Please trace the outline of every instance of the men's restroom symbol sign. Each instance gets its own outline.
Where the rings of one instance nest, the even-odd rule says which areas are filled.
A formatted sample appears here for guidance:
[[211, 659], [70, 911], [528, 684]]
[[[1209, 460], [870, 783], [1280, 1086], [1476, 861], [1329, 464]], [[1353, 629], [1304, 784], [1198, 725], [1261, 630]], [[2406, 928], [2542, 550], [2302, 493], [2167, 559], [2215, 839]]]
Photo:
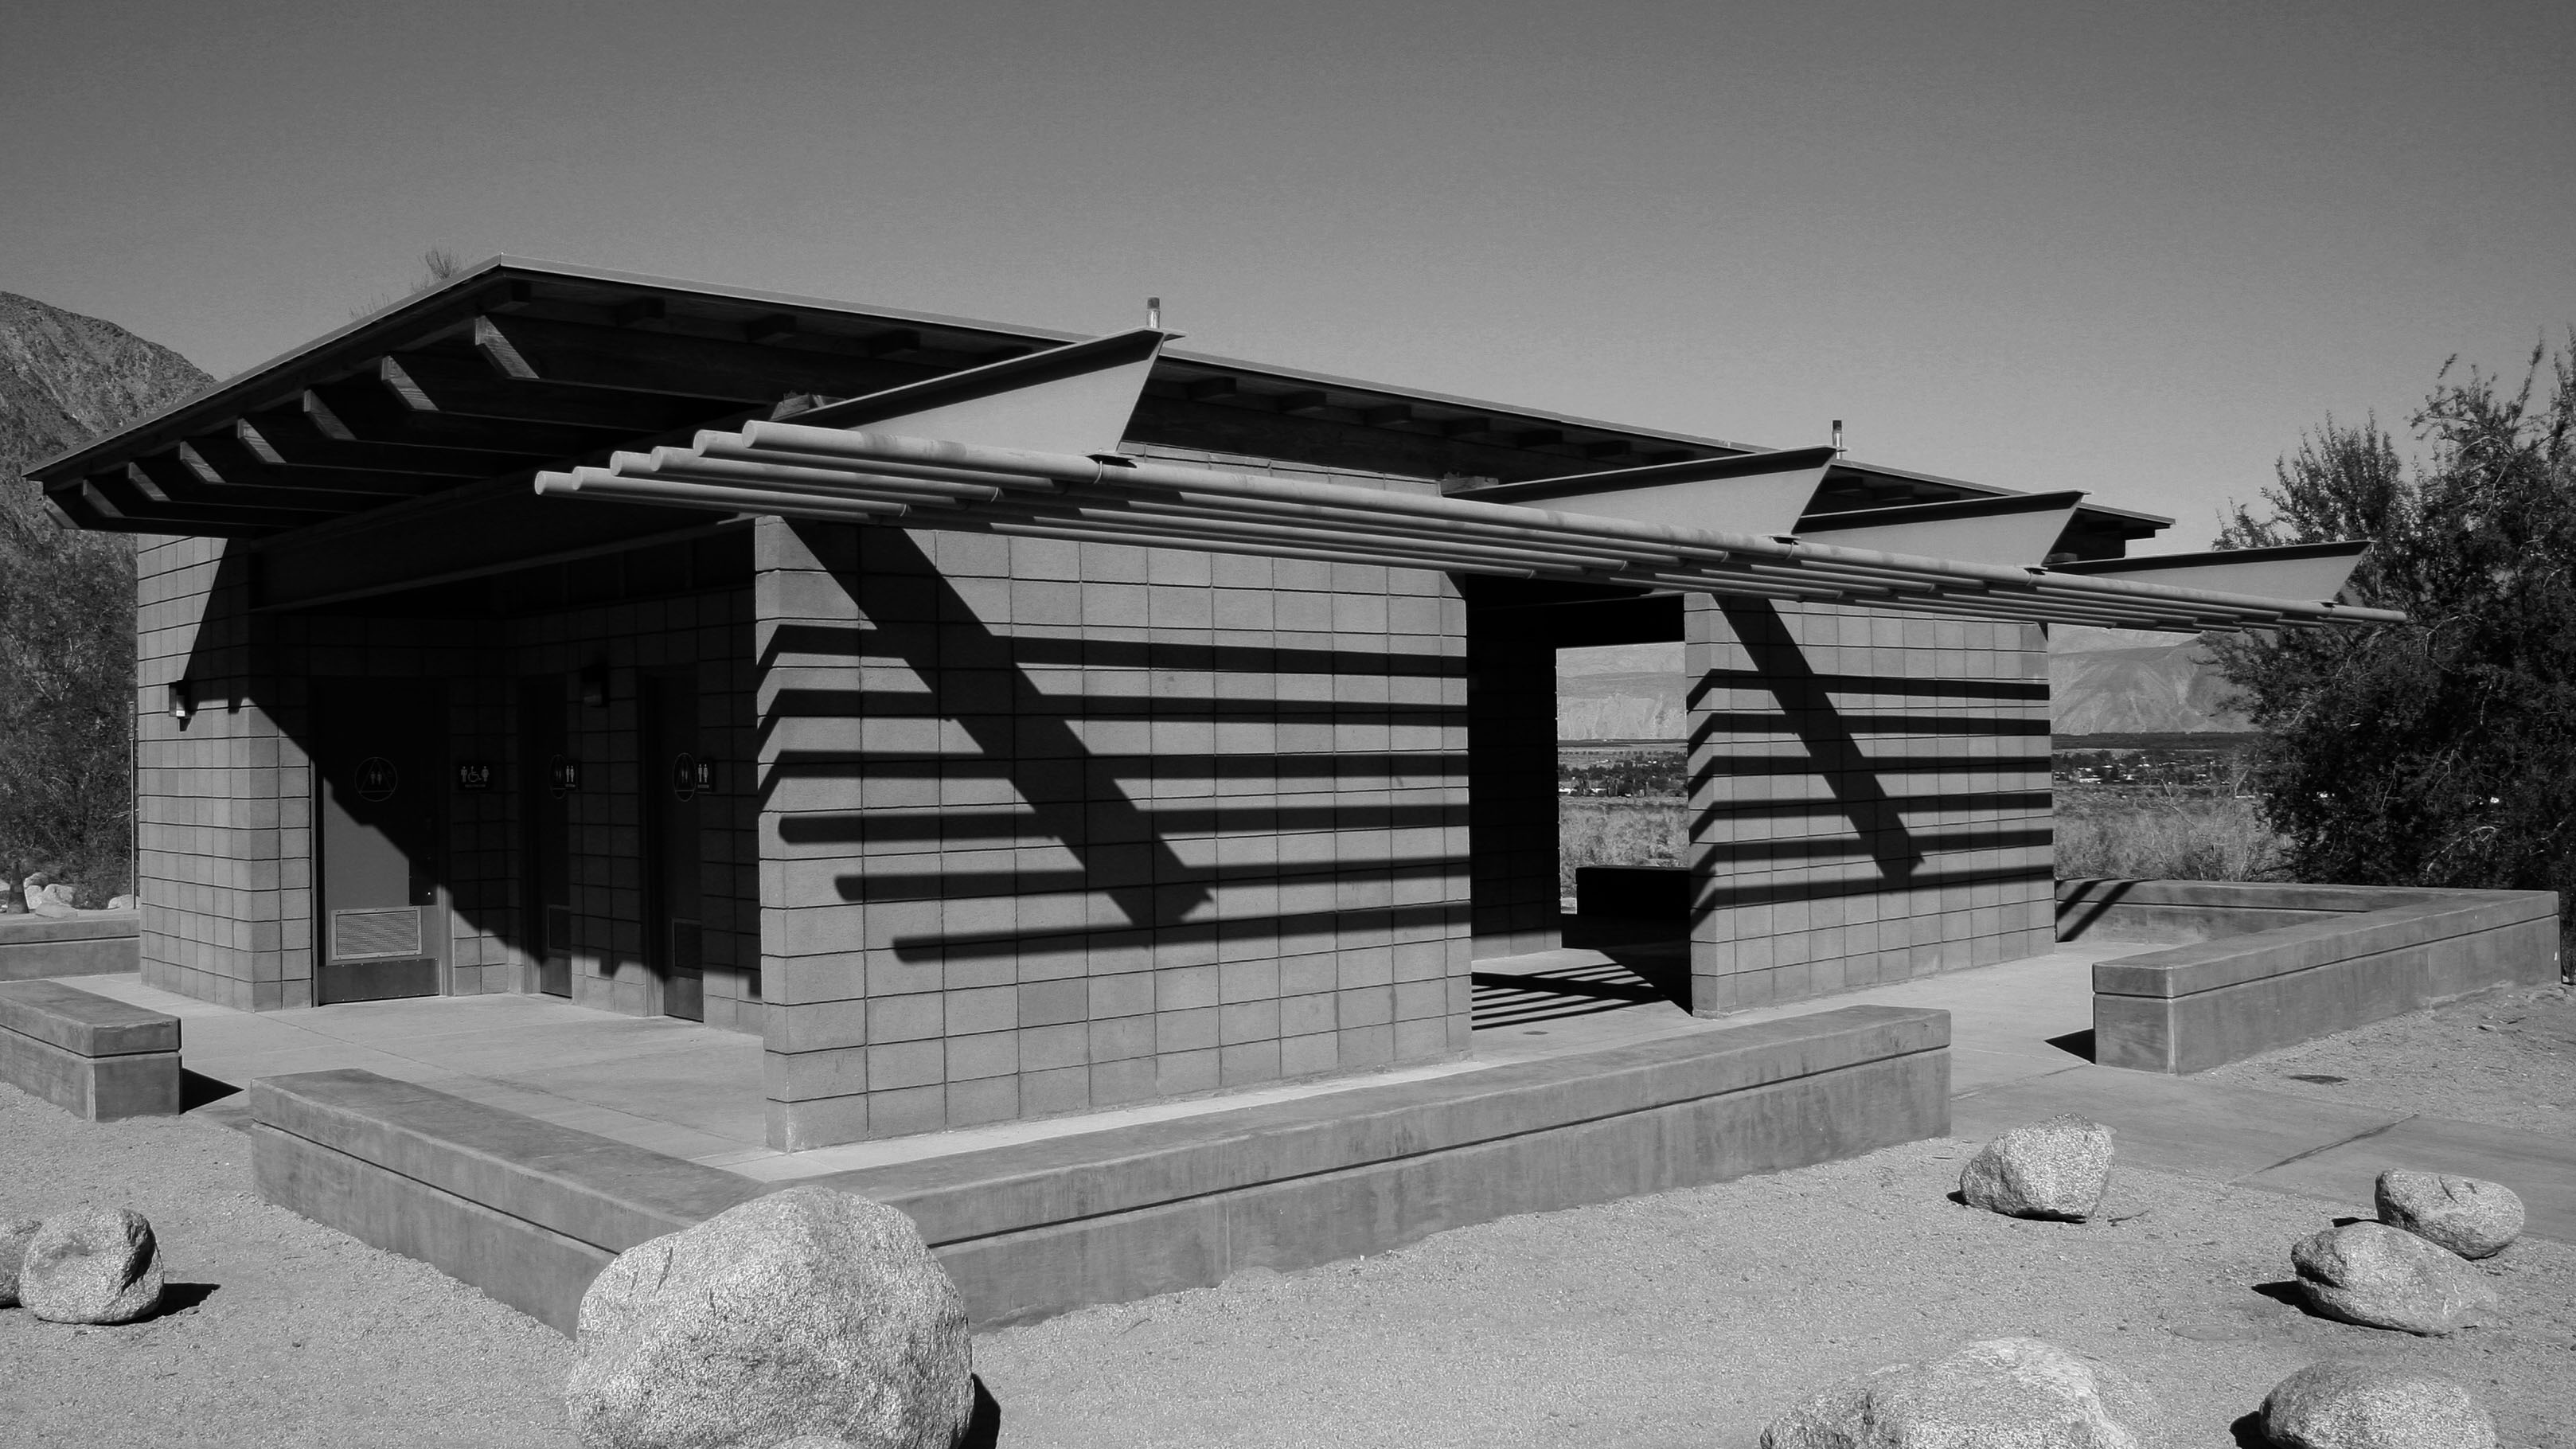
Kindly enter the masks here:
[[356, 791], [360, 799], [371, 802], [379, 802], [394, 796], [399, 786], [399, 772], [392, 762], [380, 756], [370, 756], [360, 762], [356, 774]]

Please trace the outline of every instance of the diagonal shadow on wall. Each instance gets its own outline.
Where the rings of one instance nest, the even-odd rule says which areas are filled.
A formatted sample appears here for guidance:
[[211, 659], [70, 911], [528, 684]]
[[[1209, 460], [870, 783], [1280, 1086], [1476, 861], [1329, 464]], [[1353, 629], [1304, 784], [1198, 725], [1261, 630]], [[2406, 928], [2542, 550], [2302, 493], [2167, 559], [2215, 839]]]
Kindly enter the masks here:
[[1721, 598], [1718, 605], [1749, 657], [1759, 687], [1772, 692], [1791, 731], [1798, 737], [1843, 814], [1885, 876], [1898, 880], [1911, 876], [1925, 861], [1925, 851], [1904, 823], [1899, 805], [1880, 782], [1877, 766], [1858, 745], [1856, 736], [1773, 603], [1763, 599]]
[[[851, 599], [867, 599], [870, 573], [892, 573], [928, 593], [933, 620], [877, 619], [870, 628], [871, 650], [902, 661], [922, 683], [928, 694], [926, 714], [955, 722], [1028, 806], [1032, 831], [1051, 837], [1075, 855], [1099, 890], [1136, 926], [1174, 926], [1212, 897], [1208, 883], [1181, 860], [1119, 783], [1116, 762], [1090, 752], [1059, 701], [1038, 689], [1021, 666], [1013, 643], [980, 620], [911, 537], [890, 529], [874, 534], [868, 570], [833, 563], [830, 570]], [[1150, 869], [1139, 873], [1122, 858], [1140, 847], [1149, 855]]]

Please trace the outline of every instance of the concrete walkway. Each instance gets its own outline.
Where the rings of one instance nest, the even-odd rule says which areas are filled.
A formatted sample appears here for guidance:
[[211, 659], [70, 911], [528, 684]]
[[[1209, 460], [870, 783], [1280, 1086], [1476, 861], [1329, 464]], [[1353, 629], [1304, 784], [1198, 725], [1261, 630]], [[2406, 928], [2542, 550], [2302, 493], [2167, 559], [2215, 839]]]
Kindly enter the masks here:
[[2071, 943], [2048, 955], [1699, 1022], [1660, 997], [1604, 1010], [1610, 998], [1565, 995], [1579, 1015], [1549, 1021], [1541, 1001], [1551, 980], [1596, 989], [1646, 985], [1591, 950], [1567, 950], [1477, 963], [1480, 1018], [1504, 1023], [1478, 1032], [1479, 1057], [1533, 1054], [1532, 1032], [1599, 1046], [1686, 1030], [1737, 1025], [1863, 1003], [1942, 1008], [1952, 1012], [1953, 1133], [1972, 1141], [2066, 1111], [2113, 1126], [2120, 1162], [2175, 1174], [2321, 1199], [2366, 1217], [2377, 1173], [2395, 1167], [2456, 1173], [2504, 1183], [2524, 1198], [2530, 1233], [2576, 1242], [2576, 1142], [2566, 1138], [2091, 1064], [2091, 964], [2151, 948], [2134, 943]]
[[710, 1166], [766, 1153], [761, 1038], [666, 1018], [637, 1018], [575, 1006], [552, 998], [510, 994], [412, 999], [254, 1013], [239, 1011], [150, 987], [136, 975], [66, 977], [64, 984], [182, 1018], [182, 1066], [221, 1087], [191, 1085], [191, 1095], [247, 1086], [254, 1077], [353, 1067]]
[[521, 994], [419, 999], [261, 1013], [243, 1013], [146, 987], [137, 975], [68, 977], [66, 984], [181, 1017], [187, 1070], [235, 1088], [260, 1075], [354, 1067], [762, 1180], [779, 1181], [1413, 1080], [1864, 1003], [1939, 1008], [1952, 1012], [1953, 1132], [1973, 1140], [2067, 1110], [2111, 1124], [2123, 1163], [2318, 1199], [2366, 1213], [2376, 1172], [2393, 1165], [2454, 1172], [2505, 1182], [2525, 1198], [2532, 1232], [2576, 1242], [2576, 1142], [2535, 1134], [2091, 1065], [2091, 964], [2141, 947], [2083, 942], [2043, 956], [1711, 1020], [1694, 1019], [1658, 989], [1597, 950], [1568, 949], [1475, 963], [1476, 1050], [1468, 1060], [1085, 1114], [784, 1154], [765, 1146], [761, 1038], [668, 1019], [633, 1018]]

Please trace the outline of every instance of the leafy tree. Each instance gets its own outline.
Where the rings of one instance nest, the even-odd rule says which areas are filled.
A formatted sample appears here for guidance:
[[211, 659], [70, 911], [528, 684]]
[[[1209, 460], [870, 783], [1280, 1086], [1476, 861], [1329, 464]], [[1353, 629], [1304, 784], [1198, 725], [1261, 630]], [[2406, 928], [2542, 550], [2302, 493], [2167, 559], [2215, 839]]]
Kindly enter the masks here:
[[10, 477], [0, 503], [0, 742], [0, 867], [13, 881], [44, 867], [83, 887], [83, 906], [102, 906], [113, 893], [130, 889], [130, 758], [135, 662], [132, 549], [126, 538], [58, 529], [38, 510], [31, 487]]
[[2222, 549], [2369, 537], [2378, 541], [2346, 590], [2347, 601], [2406, 612], [2407, 625], [2212, 637], [2218, 666], [2269, 737], [2256, 764], [2267, 820], [2288, 839], [2285, 865], [2293, 878], [2357, 884], [2553, 889], [2561, 893], [2563, 927], [2576, 903], [2576, 334], [2565, 348], [2536, 347], [2520, 386], [2448, 363], [2410, 423], [2426, 454], [2410, 468], [2374, 418], [2355, 428], [2329, 421], [2279, 464], [2261, 514], [2237, 504], [2222, 527]]

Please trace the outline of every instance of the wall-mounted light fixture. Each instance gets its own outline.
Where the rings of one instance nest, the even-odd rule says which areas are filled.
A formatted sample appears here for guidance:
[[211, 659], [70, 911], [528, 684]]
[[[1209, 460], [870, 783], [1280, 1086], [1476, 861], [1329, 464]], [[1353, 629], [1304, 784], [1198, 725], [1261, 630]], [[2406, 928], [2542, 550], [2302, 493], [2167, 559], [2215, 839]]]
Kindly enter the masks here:
[[182, 679], [168, 686], [167, 697], [167, 708], [170, 715], [178, 724], [184, 727], [195, 711], [193, 687], [190, 681]]
[[582, 667], [578, 675], [579, 702], [588, 707], [603, 707], [609, 702], [609, 666], [604, 661]]

